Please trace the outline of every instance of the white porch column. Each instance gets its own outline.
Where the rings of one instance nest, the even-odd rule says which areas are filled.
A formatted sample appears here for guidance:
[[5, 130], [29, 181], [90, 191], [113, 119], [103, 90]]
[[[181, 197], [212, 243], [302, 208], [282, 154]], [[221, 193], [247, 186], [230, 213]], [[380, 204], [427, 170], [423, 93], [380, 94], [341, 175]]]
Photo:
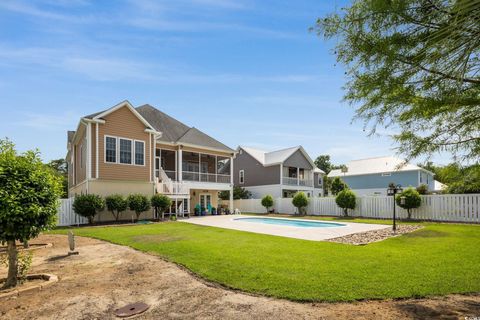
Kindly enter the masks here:
[[178, 172], [178, 181], [181, 182], [183, 178], [182, 161], [183, 163], [183, 151], [181, 146], [180, 145], [178, 152], [178, 166], [177, 164]]
[[87, 124], [87, 132], [86, 136], [87, 142], [87, 148], [86, 162], [85, 160], [87, 175], [87, 179], [91, 179], [92, 177], [91, 171], [92, 167], [91, 155], [92, 149], [92, 145], [91, 128], [91, 124], [89, 121]]
[[299, 181], [300, 177], [299, 179], [299, 173], [300, 171], [298, 166], [297, 169], [297, 185], [300, 185]]
[[280, 167], [280, 185], [283, 185], [283, 164], [281, 164]]
[[230, 157], [230, 182], [233, 187], [234, 181], [233, 177], [234, 173], [233, 160], [233, 157]]
[[230, 211], [232, 214], [234, 209], [233, 198], [233, 193], [234, 181], [233, 177], [234, 173], [233, 158], [234, 157], [230, 157], [230, 177], [231, 185], [230, 189], [229, 206]]
[[234, 209], [233, 196], [233, 184], [230, 189], [229, 204], [230, 213], [233, 214]]

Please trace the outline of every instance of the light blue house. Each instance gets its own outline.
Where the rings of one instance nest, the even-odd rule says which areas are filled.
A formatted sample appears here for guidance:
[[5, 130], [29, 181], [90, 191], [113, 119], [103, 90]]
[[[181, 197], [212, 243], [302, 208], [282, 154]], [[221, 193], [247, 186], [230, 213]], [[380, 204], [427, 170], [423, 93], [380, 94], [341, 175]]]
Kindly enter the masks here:
[[351, 161], [346, 164], [346, 170], [332, 170], [328, 175], [329, 178], [339, 177], [358, 195], [386, 195], [386, 191], [390, 183], [399, 184], [404, 188], [409, 186], [416, 187], [423, 184], [427, 186], [430, 192], [436, 191], [435, 186], [434, 174], [429, 171], [412, 164], [406, 163], [402, 160], [394, 157], [378, 157]]

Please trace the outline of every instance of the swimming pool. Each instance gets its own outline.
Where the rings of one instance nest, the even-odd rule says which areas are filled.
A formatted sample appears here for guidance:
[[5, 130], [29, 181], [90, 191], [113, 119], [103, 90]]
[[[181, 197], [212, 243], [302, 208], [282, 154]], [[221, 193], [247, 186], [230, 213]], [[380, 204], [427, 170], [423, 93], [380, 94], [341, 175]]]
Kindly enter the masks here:
[[274, 225], [289, 226], [305, 228], [323, 228], [338, 227], [342, 227], [346, 226], [345, 224], [335, 223], [331, 223], [316, 221], [310, 221], [291, 219], [270, 218], [258, 217], [250, 217], [246, 218], [237, 218], [233, 220], [238, 221], [257, 223], [269, 224]]

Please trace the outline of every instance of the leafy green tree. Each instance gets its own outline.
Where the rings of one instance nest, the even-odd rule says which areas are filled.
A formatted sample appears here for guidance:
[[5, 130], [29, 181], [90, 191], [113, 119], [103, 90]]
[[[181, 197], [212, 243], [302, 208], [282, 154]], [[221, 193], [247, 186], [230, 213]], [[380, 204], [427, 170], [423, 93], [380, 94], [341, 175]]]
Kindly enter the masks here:
[[274, 205], [274, 201], [272, 196], [270, 195], [266, 195], [262, 198], [261, 202], [262, 206], [266, 208], [267, 214], [270, 208]]
[[348, 209], [355, 209], [356, 205], [356, 196], [354, 192], [348, 189], [343, 189], [345, 190], [340, 191], [337, 196], [336, 195], [335, 201], [338, 206], [344, 210], [344, 215], [348, 217]]
[[158, 217], [160, 213], [161, 214], [163, 219], [163, 215], [166, 211], [166, 210], [170, 208], [172, 204], [172, 200], [167, 196], [162, 194], [156, 194], [151, 197], [151, 204], [152, 206], [155, 210], [156, 217]]
[[127, 199], [130, 210], [135, 211], [137, 220], [138, 221], [141, 214], [141, 213], [149, 210], [151, 206], [150, 207], [150, 202], [146, 196], [142, 194], [132, 194], [127, 197]]
[[[251, 192], [241, 187], [237, 186], [236, 185], [233, 189], [233, 199], [236, 200], [243, 199], [247, 199], [251, 198]], [[226, 191], [220, 191], [218, 195], [220, 199], [225, 200], [229, 200], [230, 195], [230, 191], [228, 190], [224, 190]]]
[[480, 164], [476, 163], [468, 166], [463, 166], [457, 163], [453, 163], [443, 166], [437, 166], [430, 162], [420, 166], [434, 173], [436, 180], [447, 185], [446, 193], [457, 193], [461, 194], [466, 193], [480, 193]]
[[382, 0], [355, 0], [340, 11], [318, 19], [314, 30], [326, 39], [335, 39], [337, 61], [345, 65], [347, 81], [344, 99], [356, 108], [356, 118], [364, 120], [366, 126], [373, 135], [378, 128], [393, 128], [399, 132], [393, 136], [398, 144], [398, 151], [412, 158], [425, 154], [430, 155], [438, 151], [447, 151], [466, 159], [478, 159], [480, 152], [480, 43], [477, 38], [480, 33], [480, 2], [465, 0], [442, 1], [420, 0], [387, 1]]
[[68, 194], [68, 172], [67, 163], [65, 159], [57, 159], [51, 161], [46, 164], [46, 166], [52, 169], [55, 173], [55, 174], [61, 178], [62, 185], [62, 189], [63, 191], [61, 196], [62, 198], [66, 198]]
[[[408, 218], [410, 221], [411, 217], [411, 209], [417, 208], [420, 207], [421, 203], [421, 198], [420, 194], [415, 188], [411, 187], [404, 189], [400, 194], [396, 195], [395, 200], [397, 205], [407, 210]], [[402, 198], [404, 198], [404, 202], [402, 205]]]
[[40, 232], [54, 227], [58, 208], [58, 199], [62, 192], [60, 179], [43, 164], [37, 151], [30, 151], [20, 154], [16, 152], [14, 144], [8, 140], [0, 140], [0, 244], [7, 243], [8, 261], [8, 273], [4, 288], [15, 287], [18, 282], [19, 268], [18, 253], [16, 241], [26, 243], [31, 239], [37, 237]]
[[328, 174], [332, 169], [332, 165], [330, 161], [330, 156], [328, 155], [321, 155], [317, 157], [314, 162], [316, 166], [317, 167], [325, 172], [325, 174]]
[[337, 195], [340, 192], [349, 187], [338, 177], [335, 177], [331, 180], [330, 185], [330, 189], [333, 195]]
[[107, 209], [111, 212], [114, 217], [115, 221], [118, 221], [121, 213], [122, 212], [126, 211], [128, 207], [128, 203], [127, 199], [123, 196], [119, 194], [114, 194], [106, 197], [105, 200], [106, 205]]
[[105, 202], [103, 198], [98, 195], [92, 194], [85, 194], [81, 195], [76, 195], [73, 204], [73, 210], [78, 214], [82, 216], [88, 218], [89, 224], [93, 224], [95, 215], [101, 211], [105, 209]]
[[309, 201], [307, 197], [304, 192], [297, 192], [294, 196], [292, 200], [292, 204], [296, 207], [299, 214], [305, 214], [306, 212], [306, 208], [308, 205]]

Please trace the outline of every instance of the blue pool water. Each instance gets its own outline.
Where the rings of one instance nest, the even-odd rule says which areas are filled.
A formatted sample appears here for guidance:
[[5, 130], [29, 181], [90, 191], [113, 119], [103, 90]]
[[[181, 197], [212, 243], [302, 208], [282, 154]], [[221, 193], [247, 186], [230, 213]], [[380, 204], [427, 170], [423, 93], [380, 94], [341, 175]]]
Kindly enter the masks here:
[[261, 217], [251, 217], [247, 218], [237, 218], [233, 220], [240, 221], [258, 223], [268, 224], [275, 225], [290, 226], [308, 228], [319, 228], [338, 227], [345, 226], [345, 224], [335, 223], [331, 223], [315, 221], [308, 221], [292, 219], [265, 218]]

